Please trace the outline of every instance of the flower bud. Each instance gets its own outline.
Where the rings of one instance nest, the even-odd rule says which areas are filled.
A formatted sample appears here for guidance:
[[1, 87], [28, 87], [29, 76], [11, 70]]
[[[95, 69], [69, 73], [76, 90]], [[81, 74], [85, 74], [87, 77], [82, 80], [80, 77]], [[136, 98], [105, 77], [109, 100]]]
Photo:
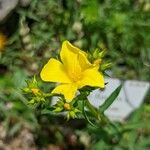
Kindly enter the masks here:
[[69, 112], [70, 118], [74, 118], [73, 119], [77, 117], [75, 112], [73, 111], [71, 111]]
[[32, 88], [31, 90], [34, 95], [35, 93], [35, 95], [39, 93], [40, 90], [37, 88]]
[[102, 61], [102, 59], [97, 59], [94, 61], [94, 65], [100, 65]]
[[64, 103], [64, 109], [68, 111], [69, 110], [71, 110], [71, 107], [69, 103]]
[[103, 71], [110, 68], [112, 65], [112, 63], [105, 63], [101, 65], [100, 69]]
[[60, 112], [64, 109], [61, 107], [56, 107], [54, 110], [54, 112]]

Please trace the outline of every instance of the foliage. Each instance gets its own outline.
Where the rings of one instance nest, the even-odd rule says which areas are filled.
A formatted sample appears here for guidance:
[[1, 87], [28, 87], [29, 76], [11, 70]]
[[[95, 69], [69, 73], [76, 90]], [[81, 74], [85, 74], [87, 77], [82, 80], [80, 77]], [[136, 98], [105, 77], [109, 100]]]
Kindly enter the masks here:
[[[150, 17], [150, 3], [146, 0], [113, 0], [115, 1], [107, 0], [108, 1], [100, 0], [77, 0], [73, 1], [59, 0], [44, 0], [40, 1], [36, 0], [32, 0], [30, 5], [25, 8], [18, 7], [6, 22], [0, 25], [0, 32], [3, 32], [5, 36], [5, 42], [4, 47], [0, 48], [0, 119], [8, 130], [8, 136], [12, 136], [18, 132], [23, 127], [30, 127], [32, 131], [37, 131], [36, 138], [37, 143], [41, 146], [59, 141], [59, 144], [68, 149], [70, 145], [66, 141], [66, 136], [70, 135], [70, 131], [77, 136], [79, 145], [78, 149], [84, 146], [85, 149], [92, 147], [92, 149], [112, 149], [116, 150], [121, 149], [149, 149], [150, 144], [149, 140], [150, 132], [149, 119], [150, 121], [149, 96], [146, 98], [146, 102], [139, 110], [135, 111], [127, 121], [123, 123], [114, 123], [111, 127], [106, 126], [98, 129], [86, 124], [82, 119], [72, 124], [72, 119], [67, 123], [61, 123], [65, 121], [63, 118], [55, 117], [46, 108], [41, 113], [38, 108], [45, 107], [45, 105], [37, 105], [35, 109], [28, 105], [27, 106], [28, 101], [22, 93], [20, 89], [26, 85], [24, 81], [34, 74], [38, 74], [42, 67], [51, 56], [56, 57], [57, 51], [60, 47], [60, 43], [66, 39], [67, 39], [79, 47], [92, 54], [93, 54], [95, 46], [99, 49], [104, 49], [108, 51], [106, 59], [106, 63], [113, 62], [112, 71], [112, 77], [118, 77], [122, 79], [129, 79], [150, 80], [149, 72], [150, 68], [150, 55], [149, 46], [150, 37], [149, 33]], [[43, 86], [39, 81], [39, 85], [43, 91], [47, 92], [55, 86], [52, 85], [44, 84]], [[87, 117], [88, 112], [84, 110], [86, 119], [92, 124], [94, 123], [91, 117]], [[48, 103], [50, 99], [46, 97]], [[88, 141], [88, 144], [82, 141]], [[83, 136], [85, 140], [81, 140]], [[73, 145], [70, 149], [74, 149]], [[51, 135], [53, 138], [50, 140]]]
[[[94, 1], [86, 0], [78, 1], [71, 1], [67, 2], [66, 0], [61, 1], [45, 0], [40, 1], [33, 0], [28, 8], [19, 8], [12, 19], [12, 23], [16, 25], [15, 31], [10, 28], [7, 34], [10, 35], [8, 43], [9, 47], [6, 48], [4, 55], [1, 59], [1, 64], [7, 65], [10, 69], [10, 64], [22, 66], [25, 62], [25, 67], [32, 71], [36, 72], [41, 64], [36, 65], [41, 59], [49, 57], [54, 51], [60, 47], [59, 43], [66, 39], [74, 43], [78, 46], [86, 50], [92, 50], [96, 47], [109, 49], [108, 58], [114, 61], [113, 72], [114, 76], [137, 79], [148, 80], [149, 62], [150, 57], [149, 50], [149, 44], [150, 36], [147, 34], [149, 30], [149, 2], [145, 1], [133, 1], [129, 0], [117, 1], [119, 0], [111, 1], [96, 0]], [[5, 29], [8, 30], [8, 24]], [[13, 19], [17, 17], [19, 19]]]

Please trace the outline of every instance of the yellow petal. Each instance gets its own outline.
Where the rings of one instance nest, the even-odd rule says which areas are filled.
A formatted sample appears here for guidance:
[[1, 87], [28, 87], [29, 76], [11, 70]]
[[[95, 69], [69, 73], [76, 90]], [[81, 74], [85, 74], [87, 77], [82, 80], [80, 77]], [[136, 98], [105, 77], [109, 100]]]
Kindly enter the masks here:
[[104, 78], [102, 74], [102, 72], [101, 74], [98, 70], [98, 67], [92, 67], [88, 69], [83, 72], [83, 76], [82, 80], [78, 83], [79, 88], [83, 88], [82, 87], [87, 85], [88, 86], [97, 87], [104, 88]]
[[64, 65], [66, 66], [67, 70], [74, 69], [75, 71], [77, 67], [77, 71], [80, 67], [83, 70], [91, 66], [91, 64], [88, 60], [87, 58], [87, 54], [85, 52], [74, 46], [69, 43], [69, 41], [64, 41], [62, 45], [62, 48], [60, 53], [61, 59]]
[[55, 59], [51, 58], [48, 62], [43, 68], [40, 74], [41, 77], [43, 81], [57, 82], [64, 83], [71, 83], [70, 79], [66, 73], [66, 72], [62, 63]]
[[66, 102], [71, 102], [72, 100], [75, 96], [77, 89], [77, 85], [75, 84], [61, 84], [57, 86], [52, 92], [53, 93], [61, 94], [64, 95], [64, 96], [66, 100]]

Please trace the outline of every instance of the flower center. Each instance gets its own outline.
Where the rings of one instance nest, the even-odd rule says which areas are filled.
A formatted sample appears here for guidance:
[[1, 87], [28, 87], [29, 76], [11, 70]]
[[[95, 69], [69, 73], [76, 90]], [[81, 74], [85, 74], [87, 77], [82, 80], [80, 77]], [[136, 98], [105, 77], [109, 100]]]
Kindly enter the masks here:
[[73, 82], [77, 82], [78, 81], [82, 78], [82, 74], [81, 71], [70, 71], [69, 74], [69, 76]]

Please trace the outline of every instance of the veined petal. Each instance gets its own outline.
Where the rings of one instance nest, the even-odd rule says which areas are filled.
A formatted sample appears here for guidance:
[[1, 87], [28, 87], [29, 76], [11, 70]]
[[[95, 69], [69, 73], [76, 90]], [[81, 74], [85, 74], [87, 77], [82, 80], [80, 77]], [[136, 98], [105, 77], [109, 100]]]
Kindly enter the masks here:
[[75, 96], [77, 89], [77, 85], [75, 84], [61, 84], [57, 86], [52, 92], [53, 93], [61, 94], [64, 95], [64, 96], [66, 100], [66, 102], [71, 102], [72, 100]]
[[83, 88], [82, 87], [87, 85], [88, 86], [97, 87], [104, 88], [104, 78], [102, 74], [102, 72], [101, 74], [98, 70], [98, 67], [92, 67], [88, 69], [83, 72], [83, 76], [82, 80], [78, 83], [79, 88]]
[[81, 70], [85, 70], [87, 68], [91, 66], [91, 64], [88, 60], [87, 58], [87, 54], [85, 52], [74, 46], [69, 43], [69, 41], [64, 41], [62, 45], [62, 48], [60, 53], [61, 59], [63, 63], [69, 71], [72, 68], [76, 69], [81, 68]]
[[71, 83], [70, 78], [68, 76], [62, 63], [55, 59], [51, 58], [48, 62], [43, 68], [40, 74], [41, 77], [43, 81], [55, 82], [66, 83]]

